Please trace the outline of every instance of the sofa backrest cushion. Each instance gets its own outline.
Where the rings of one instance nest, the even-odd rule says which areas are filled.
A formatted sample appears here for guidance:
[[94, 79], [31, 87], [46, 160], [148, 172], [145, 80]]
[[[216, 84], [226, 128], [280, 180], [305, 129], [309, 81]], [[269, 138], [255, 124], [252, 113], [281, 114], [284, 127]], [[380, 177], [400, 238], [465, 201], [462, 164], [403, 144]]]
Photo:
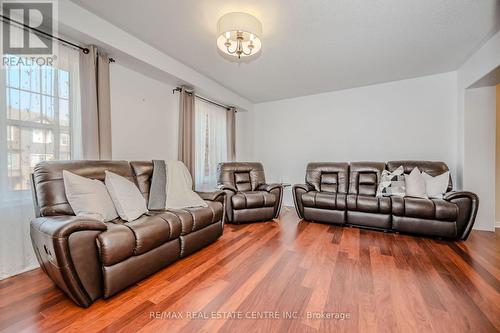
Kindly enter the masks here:
[[254, 191], [261, 185], [266, 183], [266, 178], [264, 174], [264, 168], [260, 162], [226, 162], [218, 164], [217, 168], [217, 185], [226, 185], [234, 187], [240, 192]]
[[[446, 164], [447, 163], [436, 161], [423, 161], [403, 160], [398, 161], [391, 161], [387, 162], [387, 167], [388, 171], [392, 172], [400, 166], [403, 166], [405, 174], [409, 174], [417, 166], [421, 172], [425, 172], [430, 175], [434, 177], [444, 173], [445, 172], [450, 170]], [[450, 177], [447, 191], [451, 191], [453, 189], [452, 182], [451, 173]]]
[[262, 164], [257, 162], [225, 162], [219, 164], [217, 170], [217, 179], [218, 185], [226, 185], [234, 187], [239, 191], [245, 192], [246, 191], [252, 191], [256, 190], [258, 186], [265, 183], [265, 176]]
[[33, 176], [33, 185], [36, 209], [40, 216], [69, 215], [75, 215], [66, 197], [62, 171], [66, 170], [83, 177], [104, 181], [106, 170], [110, 171], [126, 178], [134, 182], [133, 174], [130, 166], [127, 161], [95, 161], [88, 160], [84, 161], [45, 161], [37, 164], [34, 169]]
[[317, 191], [336, 193], [347, 193], [348, 186], [349, 164], [347, 163], [323, 162], [317, 162], [313, 163], [308, 163], [305, 182]]
[[349, 194], [356, 194], [368, 196], [375, 196], [376, 194], [378, 185], [380, 181], [382, 171], [385, 169], [385, 162], [353, 162], [350, 164], [349, 185]]

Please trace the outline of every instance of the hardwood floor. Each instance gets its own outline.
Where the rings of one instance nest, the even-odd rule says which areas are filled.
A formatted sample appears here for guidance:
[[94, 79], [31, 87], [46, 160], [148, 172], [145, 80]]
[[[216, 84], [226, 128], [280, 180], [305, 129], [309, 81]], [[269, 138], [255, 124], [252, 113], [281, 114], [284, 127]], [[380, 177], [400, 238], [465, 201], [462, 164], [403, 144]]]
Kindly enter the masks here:
[[[467, 242], [448, 242], [402, 235], [300, 222], [294, 211], [288, 207], [278, 221], [237, 226], [227, 225], [222, 238], [207, 248], [174, 264], [108, 300], [99, 300], [87, 309], [79, 308], [63, 295], [39, 269], [0, 281], [0, 330], [16, 332], [24, 331], [147, 332], [320, 332], [330, 331], [369, 332], [373, 331], [424, 332], [496, 332], [500, 330], [500, 233], [474, 231]], [[203, 319], [208, 316], [233, 317], [242, 316], [242, 318]], [[259, 316], [265, 319], [251, 319]]]

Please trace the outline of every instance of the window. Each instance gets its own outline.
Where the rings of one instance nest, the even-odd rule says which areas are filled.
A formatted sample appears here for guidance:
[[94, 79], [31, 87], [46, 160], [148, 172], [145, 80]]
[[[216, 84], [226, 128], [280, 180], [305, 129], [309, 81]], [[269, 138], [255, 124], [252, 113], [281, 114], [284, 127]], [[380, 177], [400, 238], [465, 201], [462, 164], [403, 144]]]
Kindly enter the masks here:
[[[33, 253], [29, 235], [29, 222], [34, 216], [33, 202], [29, 188], [29, 180], [34, 164], [46, 160], [81, 158], [81, 133], [79, 60], [80, 54], [78, 50], [55, 43], [54, 47], [57, 57], [52, 67], [26, 66], [0, 66], [0, 223], [3, 228], [0, 234], [1, 253], [0, 258], [0, 278], [36, 266], [36, 257]], [[11, 31], [22, 32], [18, 27], [10, 26]], [[60, 142], [69, 142], [69, 145], [64, 145]], [[15, 35], [24, 36], [23, 32]]]
[[70, 137], [69, 133], [61, 133], [60, 136], [61, 141], [60, 144], [62, 146], [69, 146], [70, 142]]
[[0, 102], [0, 133], [3, 137], [0, 141], [0, 155], [7, 157], [0, 159], [0, 181], [1, 191], [5, 194], [22, 191], [29, 189], [29, 178], [34, 166], [38, 163], [45, 160], [65, 160], [73, 158], [75, 154], [73, 144], [75, 110], [79, 107], [78, 51], [61, 46], [57, 61], [54, 67], [33, 65], [4, 66], [0, 78], [1, 95]]
[[70, 133], [70, 116], [68, 111], [69, 97], [69, 73], [65, 70], [44, 66], [21, 66], [6, 66], [5, 98], [7, 115], [5, 120], [8, 135], [7, 156], [9, 161], [17, 161], [8, 165], [8, 190], [25, 190], [29, 188], [29, 176], [35, 164], [43, 160], [52, 159], [70, 158], [71, 154], [67, 147], [64, 153], [70, 153], [61, 155], [58, 137], [62, 131]]
[[198, 99], [196, 99], [195, 104], [195, 182], [197, 190], [215, 190], [217, 183], [216, 174], [216, 170], [218, 163], [227, 161], [227, 145], [226, 122], [226, 110], [214, 105]]

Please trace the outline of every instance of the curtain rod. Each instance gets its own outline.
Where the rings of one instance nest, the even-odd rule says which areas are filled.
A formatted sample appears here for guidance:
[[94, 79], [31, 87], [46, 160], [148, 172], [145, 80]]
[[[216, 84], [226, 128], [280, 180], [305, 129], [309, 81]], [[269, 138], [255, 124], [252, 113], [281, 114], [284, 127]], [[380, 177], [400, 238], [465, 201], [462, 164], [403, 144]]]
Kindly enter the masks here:
[[80, 50], [85, 54], [89, 54], [89, 49], [78, 45], [66, 40], [43, 31], [18, 21], [14, 20], [9, 17], [2, 15], [0, 15], [3, 21], [7, 23], [6, 21], [14, 23], [19, 25], [27, 29], [35, 32], [35, 34], [40, 34], [46, 37], [57, 40]]
[[[186, 92], [190, 95], [194, 95], [197, 98], [202, 100], [206, 102], [217, 106], [225, 109], [228, 111], [233, 107], [226, 105], [214, 101], [205, 97], [199, 95], [192, 92]], [[173, 89], [172, 93], [183, 91], [181, 87], [177, 87]]]
[[[1, 18], [3, 22], [8, 23], [13, 23], [17, 24], [21, 26], [25, 29], [33, 31], [36, 34], [44, 36], [44, 37], [54, 39], [58, 41], [80, 50], [85, 54], [89, 54], [89, 49], [85, 47], [80, 46], [76, 44], [64, 39], [57, 36], [52, 35], [39, 29], [35, 28], [4, 15], [0, 15]], [[116, 61], [112, 58], [109, 58], [109, 62], [113, 63]]]

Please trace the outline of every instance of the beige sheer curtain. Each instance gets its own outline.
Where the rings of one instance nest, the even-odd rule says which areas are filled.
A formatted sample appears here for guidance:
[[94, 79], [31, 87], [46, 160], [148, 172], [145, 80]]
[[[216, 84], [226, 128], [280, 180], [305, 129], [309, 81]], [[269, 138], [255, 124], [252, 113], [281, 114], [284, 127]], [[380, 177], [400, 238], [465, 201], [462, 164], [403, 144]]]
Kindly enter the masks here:
[[82, 154], [84, 159], [112, 159], [111, 140], [111, 122], [109, 76], [109, 57], [94, 46], [90, 46], [88, 55], [81, 53], [80, 58], [80, 74], [82, 127]]
[[226, 134], [227, 146], [227, 160], [230, 161], [234, 161], [236, 157], [235, 140], [236, 140], [235, 135], [235, 124], [236, 108], [234, 107], [230, 107], [228, 111], [227, 109], [226, 116], [226, 128], [227, 136]]
[[193, 92], [189, 92], [185, 86], [181, 87], [179, 109], [179, 136], [178, 159], [184, 163], [192, 175], [195, 175], [195, 105], [194, 101], [195, 97]]

